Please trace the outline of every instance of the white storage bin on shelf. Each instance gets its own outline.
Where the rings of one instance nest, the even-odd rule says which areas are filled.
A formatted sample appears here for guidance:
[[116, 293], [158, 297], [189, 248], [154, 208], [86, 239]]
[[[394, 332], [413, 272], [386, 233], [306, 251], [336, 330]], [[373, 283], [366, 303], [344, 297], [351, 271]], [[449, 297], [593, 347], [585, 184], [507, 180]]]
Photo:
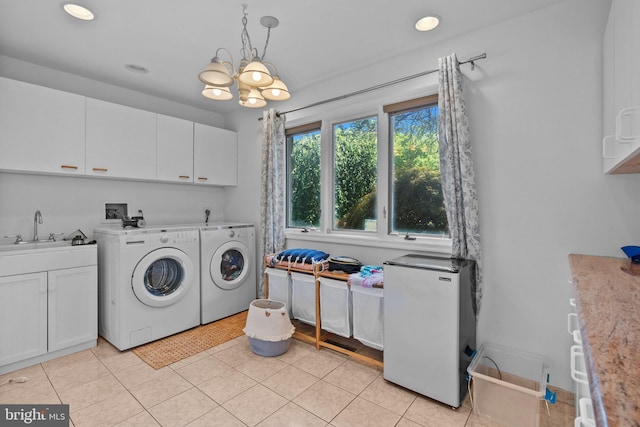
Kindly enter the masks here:
[[320, 277], [320, 295], [321, 325], [322, 329], [347, 338], [351, 336], [351, 296], [347, 282], [324, 277]]
[[524, 353], [491, 344], [483, 343], [467, 369], [471, 377], [471, 385], [473, 409], [476, 414], [489, 417], [510, 426], [527, 426], [538, 427], [540, 415], [540, 402], [544, 398], [546, 390], [548, 370], [548, 364], [543, 357]]
[[292, 317], [291, 290], [291, 283], [288, 271], [283, 269], [270, 268], [266, 268], [265, 272], [268, 278], [268, 299], [284, 302], [287, 311], [290, 318]]
[[292, 312], [293, 318], [297, 319], [305, 323], [315, 326], [316, 320], [316, 306], [315, 299], [316, 295], [315, 288], [315, 275], [309, 274], [291, 272], [292, 306]]
[[352, 298], [353, 322], [353, 337], [365, 345], [378, 350], [383, 350], [383, 288], [371, 288], [351, 284]]

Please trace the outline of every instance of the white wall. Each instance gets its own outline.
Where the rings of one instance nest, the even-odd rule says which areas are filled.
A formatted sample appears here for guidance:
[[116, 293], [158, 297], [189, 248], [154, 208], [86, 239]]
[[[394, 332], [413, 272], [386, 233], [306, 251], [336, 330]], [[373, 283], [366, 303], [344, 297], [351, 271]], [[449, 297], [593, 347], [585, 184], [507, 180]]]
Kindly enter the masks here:
[[[205, 218], [204, 209], [211, 208], [210, 222], [223, 221], [224, 199], [224, 192], [223, 188], [178, 184], [171, 184], [77, 177], [36, 175], [30, 174], [0, 173], [0, 236], [22, 234], [23, 239], [30, 240], [33, 236], [34, 215], [36, 210], [40, 210], [43, 217], [43, 224], [38, 225], [39, 238], [47, 238], [51, 232], [68, 234], [78, 229], [82, 230], [90, 238], [95, 227], [111, 226], [102, 222], [105, 203], [128, 203], [130, 210], [142, 209], [149, 225], [203, 222]], [[136, 216], [136, 211], [128, 213]]]
[[[478, 342], [489, 341], [526, 351], [544, 354], [550, 359], [551, 384], [571, 390], [568, 350], [572, 339], [566, 331], [566, 317], [571, 288], [567, 281], [570, 275], [567, 260], [569, 252], [622, 257], [621, 246], [640, 243], [640, 230], [636, 219], [640, 210], [640, 175], [604, 176], [601, 171], [602, 105], [602, 37], [610, 2], [597, 0], [569, 0], [558, 5], [459, 37], [383, 63], [361, 76], [349, 75], [294, 92], [292, 100], [277, 106], [282, 111], [437, 67], [437, 58], [456, 52], [461, 60], [486, 51], [487, 59], [477, 63], [475, 72], [467, 65], [462, 66], [471, 132], [478, 189], [485, 277], [484, 296], [478, 327]], [[241, 185], [229, 193], [226, 215], [243, 215], [244, 220], [259, 221], [260, 148], [258, 115], [244, 112], [231, 119], [239, 126], [241, 152], [249, 153], [240, 167]], [[354, 256], [366, 263], [377, 263], [387, 253], [392, 257], [397, 251], [324, 244], [315, 245], [331, 253]], [[288, 115], [287, 121], [311, 121], [328, 112], [380, 96], [370, 94]], [[389, 99], [408, 91], [418, 96], [425, 95], [422, 88], [433, 83], [434, 75], [401, 84], [388, 94]], [[312, 246], [313, 242], [295, 240], [296, 245]]]

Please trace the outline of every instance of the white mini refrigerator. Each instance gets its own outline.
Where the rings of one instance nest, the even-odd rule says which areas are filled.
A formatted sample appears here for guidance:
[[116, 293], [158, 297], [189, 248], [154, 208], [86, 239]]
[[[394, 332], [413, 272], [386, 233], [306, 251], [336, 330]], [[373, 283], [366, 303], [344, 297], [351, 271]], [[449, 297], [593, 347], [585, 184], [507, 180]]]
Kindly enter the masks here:
[[460, 406], [467, 391], [466, 370], [472, 358], [471, 352], [475, 348], [476, 326], [472, 303], [472, 295], [475, 266], [473, 261], [409, 254], [384, 263], [384, 379], [456, 408]]

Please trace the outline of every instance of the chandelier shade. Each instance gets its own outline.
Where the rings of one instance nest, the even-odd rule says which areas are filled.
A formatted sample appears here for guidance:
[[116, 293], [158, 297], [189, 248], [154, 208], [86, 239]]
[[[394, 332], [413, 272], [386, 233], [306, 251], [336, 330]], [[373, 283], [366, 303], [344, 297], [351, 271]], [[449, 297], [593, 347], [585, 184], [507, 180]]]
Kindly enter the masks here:
[[277, 75], [274, 75], [274, 79], [272, 84], [266, 87], [263, 87], [261, 92], [265, 99], [272, 100], [280, 101], [289, 99], [291, 96], [286, 85], [281, 81]]
[[233, 98], [233, 95], [230, 90], [229, 87], [219, 86], [206, 85], [202, 92], [202, 95], [208, 98], [215, 100], [229, 100]]
[[[264, 49], [261, 57], [257, 49], [252, 46], [247, 29], [247, 18], [246, 5], [243, 5], [243, 16], [242, 20], [243, 28], [241, 34], [242, 47], [241, 52], [242, 56], [237, 69], [234, 65], [233, 57], [227, 49], [219, 48], [209, 64], [198, 74], [198, 78], [205, 86], [202, 92], [203, 96], [213, 100], [228, 100], [234, 97], [230, 87], [236, 84], [239, 97], [239, 104], [248, 108], [260, 108], [267, 105], [267, 100], [279, 101], [289, 99], [291, 95], [286, 85], [277, 75], [276, 69], [273, 64], [264, 62], [269, 40], [271, 28], [277, 27], [279, 22], [275, 17], [269, 16], [262, 17], [260, 21], [263, 26], [267, 28], [267, 36]], [[221, 61], [218, 55], [223, 50], [229, 57], [231, 61]], [[269, 67], [273, 69], [273, 75]]]
[[221, 86], [227, 87], [233, 85], [234, 81], [233, 77], [225, 65], [215, 56], [202, 72], [200, 72], [198, 76], [201, 82], [206, 85]]
[[274, 80], [266, 66], [258, 60], [255, 59], [247, 65], [239, 76], [239, 79], [244, 83], [253, 86], [261, 87], [270, 85]]

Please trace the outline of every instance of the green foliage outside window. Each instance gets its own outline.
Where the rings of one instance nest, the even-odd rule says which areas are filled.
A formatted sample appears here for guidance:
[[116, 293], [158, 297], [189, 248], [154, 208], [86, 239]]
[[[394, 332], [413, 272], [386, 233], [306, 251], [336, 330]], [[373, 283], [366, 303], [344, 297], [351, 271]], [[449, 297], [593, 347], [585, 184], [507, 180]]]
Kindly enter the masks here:
[[287, 137], [290, 155], [289, 160], [289, 208], [288, 227], [319, 227], [320, 221], [320, 130]]
[[377, 172], [377, 117], [371, 117], [334, 125], [334, 226], [338, 229], [361, 230], [376, 231], [376, 225], [375, 220]]
[[440, 169], [437, 118], [437, 106], [433, 105], [410, 111], [392, 115], [393, 149], [393, 190], [392, 231], [402, 233], [415, 233], [446, 234], [448, 229], [440, 179]]

